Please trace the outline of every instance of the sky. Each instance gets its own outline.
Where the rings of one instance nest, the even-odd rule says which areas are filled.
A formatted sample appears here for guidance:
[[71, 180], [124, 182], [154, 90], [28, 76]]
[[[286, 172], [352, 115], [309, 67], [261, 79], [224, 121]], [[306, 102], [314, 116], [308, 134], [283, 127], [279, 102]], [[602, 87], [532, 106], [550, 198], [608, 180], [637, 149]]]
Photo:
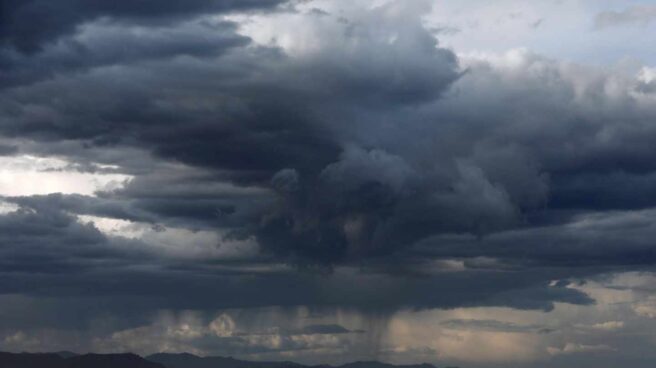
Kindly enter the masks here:
[[311, 364], [374, 359], [394, 363], [428, 362], [441, 367], [653, 367], [656, 360], [656, 66], [656, 2], [607, 0], [459, 0], [213, 0], [112, 2], [101, 0], [8, 0], [0, 11], [0, 351], [186, 352], [258, 360], [289, 360]]

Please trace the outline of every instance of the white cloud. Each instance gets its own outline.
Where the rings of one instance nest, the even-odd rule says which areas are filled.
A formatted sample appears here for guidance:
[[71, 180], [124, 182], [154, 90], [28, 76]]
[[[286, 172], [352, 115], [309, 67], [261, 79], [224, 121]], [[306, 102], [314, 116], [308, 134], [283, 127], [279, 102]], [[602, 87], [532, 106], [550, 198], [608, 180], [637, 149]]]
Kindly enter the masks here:
[[223, 313], [215, 319], [209, 324], [209, 330], [215, 335], [221, 337], [227, 337], [232, 336], [235, 330], [236, 326], [234, 320], [227, 314]]
[[655, 81], [656, 81], [656, 68], [647, 67], [645, 66], [640, 69], [637, 76], [638, 80], [644, 83], [651, 83]]
[[626, 325], [623, 321], [606, 321], [608, 322], [603, 322], [594, 324], [590, 326], [591, 328], [599, 330], [604, 330], [609, 331], [621, 329]]
[[644, 317], [651, 318], [656, 318], [656, 300], [646, 300], [648, 301], [637, 302], [633, 307], [633, 309], [637, 315]]
[[4, 215], [15, 211], [19, 209], [20, 207], [16, 205], [15, 204], [0, 200], [0, 215]]
[[598, 345], [588, 345], [573, 343], [566, 343], [562, 348], [554, 347], [550, 347], [546, 350], [552, 355], [574, 354], [581, 353], [597, 353], [615, 351], [616, 349], [607, 345], [600, 344]]

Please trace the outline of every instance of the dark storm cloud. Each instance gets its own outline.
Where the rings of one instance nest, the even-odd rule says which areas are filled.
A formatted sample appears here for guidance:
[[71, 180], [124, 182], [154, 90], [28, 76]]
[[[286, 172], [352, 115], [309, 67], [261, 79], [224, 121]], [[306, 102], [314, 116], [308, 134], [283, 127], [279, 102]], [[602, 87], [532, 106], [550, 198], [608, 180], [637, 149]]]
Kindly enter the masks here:
[[567, 175], [552, 181], [552, 189], [559, 194], [550, 202], [551, 208], [569, 208], [626, 209], [638, 209], [654, 207], [656, 203], [655, 173], [651, 172], [643, 174], [635, 174], [622, 171], [616, 171], [607, 174], [593, 173], [574, 175]]
[[6, 202], [14, 203], [24, 208], [33, 210], [38, 213], [43, 212], [61, 211], [61, 214], [67, 213], [71, 214], [68, 218], [72, 222], [76, 220], [72, 214], [79, 215], [90, 215], [116, 219], [156, 224], [158, 219], [155, 214], [146, 212], [134, 206], [129, 202], [79, 195], [63, 195], [58, 193], [41, 196], [17, 197], [7, 197], [3, 198]]
[[570, 222], [558, 225], [534, 227], [497, 233], [482, 239], [477, 239], [471, 236], [461, 237], [444, 237], [440, 239], [426, 240], [426, 243], [419, 247], [430, 253], [447, 254], [451, 256], [471, 257], [476, 255], [508, 260], [511, 264], [527, 267], [549, 266], [576, 267], [632, 266], [636, 267], [653, 265], [656, 260], [656, 251], [652, 242], [654, 213], [653, 209], [638, 211], [622, 211], [603, 213], [586, 214], [575, 216]]
[[181, 3], [172, 1], [141, 1], [115, 4], [99, 1], [64, 0], [56, 3], [38, 0], [22, 1], [4, 1], [0, 10], [1, 23], [0, 30], [0, 88], [29, 84], [67, 72], [79, 73], [90, 68], [189, 55], [201, 56], [217, 55], [232, 47], [248, 43], [248, 39], [235, 34], [234, 24], [223, 21], [214, 21], [202, 16], [257, 9], [270, 9], [283, 2], [276, 0], [220, 1], [204, 0]]
[[[91, 224], [85, 224], [66, 213], [72, 210], [84, 213], [87, 207], [78, 205], [83, 198], [72, 197], [68, 203], [60, 195], [16, 200], [26, 208], [1, 216], [3, 251], [1, 294], [24, 294], [48, 298], [67, 297], [103, 301], [101, 309], [122, 311], [121, 304], [130, 303], [135, 313], [164, 308], [206, 310], [228, 308], [307, 305], [324, 306], [344, 306], [366, 311], [391, 312], [398, 308], [411, 307], [415, 308], [454, 307], [469, 305], [510, 306], [523, 309], [552, 309], [554, 301], [584, 304], [592, 302], [585, 295], [564, 285], [550, 285], [544, 280], [585, 275], [589, 270], [572, 271], [565, 269], [524, 270], [520, 281], [514, 272], [499, 272], [495, 269], [465, 272], [426, 274], [419, 277], [401, 273], [396, 274], [371, 272], [367, 270], [339, 269], [332, 275], [299, 272], [292, 268], [278, 267], [269, 260], [253, 258], [241, 260], [221, 259], [197, 259], [192, 263], [184, 259], [159, 254], [139, 241], [105, 236]], [[260, 268], [257, 273], [252, 267]], [[105, 300], [111, 294], [112, 300]]]
[[[609, 209], [645, 209], [656, 201], [651, 183], [656, 168], [653, 98], [640, 82], [621, 74], [562, 63], [528, 53], [513, 54], [510, 60], [459, 60], [453, 52], [440, 46], [421, 22], [422, 9], [400, 1], [345, 18], [328, 14], [310, 15], [314, 31], [329, 34], [304, 51], [254, 45], [234, 24], [203, 19], [205, 13], [274, 2], [206, 2], [165, 3], [156, 12], [125, 4], [114, 10], [95, 8], [99, 3], [63, 2], [62, 12], [79, 5], [83, 11], [53, 19], [49, 35], [5, 24], [5, 52], [11, 65], [0, 98], [0, 132], [9, 137], [38, 142], [20, 145], [27, 152], [58, 154], [89, 168], [92, 160], [119, 166], [111, 170], [135, 175], [124, 187], [92, 196], [57, 195], [5, 199], [25, 209], [0, 216], [8, 231], [2, 244], [21, 238], [28, 246], [6, 250], [18, 256], [8, 262], [1, 291], [46, 296], [99, 297], [116, 294], [116, 303], [147, 298], [146, 308], [211, 308], [308, 305], [350, 306], [369, 310], [496, 305], [549, 310], [555, 301], [587, 304], [593, 301], [577, 290], [550, 281], [586, 276], [616, 268], [631, 269], [653, 265], [651, 212], [603, 213]], [[227, 240], [254, 238], [262, 253], [249, 260], [189, 259], [160, 256], [139, 241], [105, 236], [94, 227], [76, 222], [75, 214], [102, 216], [159, 226], [222, 232]], [[42, 263], [45, 270], [60, 270], [55, 277], [26, 273]], [[10, 11], [29, 13], [36, 2], [26, 2]], [[37, 67], [46, 61], [52, 69], [41, 75]], [[311, 273], [314, 268], [334, 273]]]
[[[239, 263], [218, 260], [196, 261], [193, 267], [182, 260], [167, 259], [139, 247], [139, 243], [118, 239], [108, 240], [90, 225], [80, 224], [63, 215], [19, 212], [3, 217], [3, 243], [10, 237], [16, 245], [3, 248], [2, 277], [0, 288], [1, 294], [24, 294], [49, 298], [65, 297], [98, 300], [111, 296], [113, 300], [103, 302], [102, 308], [110, 309], [125, 303], [134, 304], [134, 313], [164, 308], [208, 310], [226, 308], [260, 307], [269, 305], [290, 306], [298, 305], [347, 306], [366, 311], [391, 311], [404, 307], [456, 307], [466, 305], [494, 305], [528, 309], [536, 308], [550, 310], [554, 301], [586, 304], [592, 301], [576, 290], [560, 286], [550, 286], [542, 281], [545, 277], [555, 277], [572, 274], [565, 272], [528, 271], [522, 274], [522, 280], [518, 281], [515, 274], [489, 271], [454, 273], [420, 278], [370, 274], [349, 270], [337, 271], [331, 276], [300, 273], [292, 269], [267, 268], [265, 263], [258, 273], [241, 268]], [[240, 264], [242, 266], [256, 265], [257, 260]]]
[[15, 154], [18, 152], [18, 147], [13, 145], [8, 145], [0, 144], [0, 156], [7, 156]]
[[[95, 259], [103, 259], [111, 263], [112, 259], [121, 258], [119, 253], [106, 246], [107, 239], [94, 227], [81, 224], [76, 221], [74, 217], [66, 214], [57, 209], [45, 209], [41, 211], [19, 210], [0, 217], [0, 226], [2, 233], [0, 240], [3, 245], [2, 252], [1, 270], [4, 275], [13, 274], [43, 274], [43, 275], [75, 272], [93, 266], [88, 261]], [[10, 292], [17, 286], [5, 281], [3, 284], [4, 292]]]
[[[383, 151], [362, 152], [361, 157], [345, 154], [339, 163], [340, 153], [349, 137], [342, 136], [350, 123], [372, 113], [394, 112], [434, 100], [458, 77], [457, 62], [451, 51], [437, 48], [433, 37], [419, 25], [401, 23], [416, 13], [386, 20], [400, 29], [393, 44], [388, 43], [387, 35], [372, 33], [370, 27], [375, 17], [343, 26], [346, 39], [364, 45], [344, 53], [340, 44], [329, 45], [317, 54], [298, 59], [290, 58], [273, 49], [238, 49], [218, 58], [197, 55], [197, 60], [155, 60], [148, 63], [148, 69], [137, 66], [128, 69], [100, 70], [79, 77], [45, 82], [28, 89], [8, 92], [6, 130], [10, 135], [52, 139], [91, 139], [95, 141], [144, 145], [160, 156], [212, 169], [229, 171], [232, 182], [267, 185], [276, 172], [287, 169], [298, 173], [299, 190], [282, 199], [280, 210], [273, 213], [261, 229], [253, 229], [266, 247], [277, 253], [298, 255], [322, 262], [338, 261], [349, 255], [354, 243], [369, 243], [368, 234], [353, 234], [363, 240], [347, 239], [341, 229], [358, 210], [373, 229], [380, 220], [375, 212], [388, 203], [393, 206], [401, 199], [398, 187], [389, 192], [388, 183], [378, 183], [376, 176], [381, 172], [371, 171], [345, 187], [336, 181], [340, 172], [355, 164], [347, 161], [365, 159], [364, 167], [380, 159], [380, 170], [396, 170], [392, 165], [405, 165], [402, 159]], [[73, 94], [63, 98], [61, 107], [48, 105], [28, 111], [20, 101], [45, 98], [63, 89]], [[369, 199], [357, 199], [359, 192], [370, 186], [376, 188]], [[322, 199], [332, 195], [343, 198], [336, 208]], [[345, 70], [335, 58], [339, 51], [351, 67]], [[372, 62], [367, 60], [367, 55], [376, 50], [381, 56]], [[455, 207], [457, 198], [437, 199]], [[401, 220], [400, 226], [416, 227], [423, 225]], [[300, 235], [290, 232], [289, 225], [302, 228]], [[444, 228], [466, 228], [470, 225], [450, 224]], [[362, 246], [362, 253], [367, 255], [374, 246]], [[398, 240], [406, 243], [422, 234]], [[165, 212], [167, 203], [160, 203], [160, 210]], [[412, 206], [404, 211], [421, 212]], [[372, 123], [364, 120], [360, 130]], [[320, 219], [326, 225], [313, 225]], [[191, 100], [212, 102], [205, 105]], [[390, 84], [389, 72], [395, 76]], [[443, 217], [439, 209], [434, 216]]]
[[62, 0], [57, 2], [37, 0], [9, 0], [2, 3], [0, 18], [0, 42], [22, 53], [36, 53], [47, 43], [53, 41], [64, 35], [73, 33], [80, 24], [102, 18], [108, 18], [115, 22], [169, 24], [200, 14], [217, 13], [272, 7], [281, 3], [281, 0], [217, 0], [163, 1], [143, 0], [117, 3], [100, 0]]
[[150, 27], [103, 22], [86, 26], [76, 34], [47, 45], [37, 54], [24, 54], [11, 49], [0, 49], [0, 59], [3, 69], [0, 79], [0, 87], [4, 88], [32, 83], [67, 72], [80, 73], [92, 68], [97, 67], [144, 62], [151, 60], [190, 56], [212, 56], [220, 54], [232, 47], [247, 44], [249, 39], [235, 34], [234, 24], [227, 22], [216, 22], [193, 20], [184, 23], [174, 30], [164, 26]]
[[16, 197], [5, 197], [4, 200], [18, 205], [36, 209], [51, 208], [82, 215], [90, 215], [157, 225], [179, 226], [197, 229], [215, 229], [219, 227], [240, 227], [258, 220], [260, 212], [276, 200], [271, 192], [258, 188], [242, 188], [223, 183], [215, 175], [204, 172], [177, 172], [173, 173], [163, 170], [154, 174], [140, 176], [130, 181], [124, 188], [111, 192], [102, 192], [95, 196], [54, 194]]
[[[137, 171], [138, 175], [130, 180], [120, 189], [108, 192], [100, 192], [95, 196], [71, 194], [65, 195], [59, 193], [18, 197], [4, 197], [5, 201], [29, 208], [40, 209], [57, 209], [74, 214], [96, 216], [144, 223], [156, 226], [161, 225], [194, 229], [214, 229], [221, 228], [237, 230], [247, 228], [253, 223], [258, 221], [263, 211], [272, 206], [276, 199], [274, 192], [265, 188], [236, 186], [225, 181], [225, 177], [212, 171], [196, 168], [165, 165], [149, 172]], [[130, 162], [126, 162], [129, 174], [134, 168], [129, 168]], [[109, 173], [115, 173], [113, 168]]]

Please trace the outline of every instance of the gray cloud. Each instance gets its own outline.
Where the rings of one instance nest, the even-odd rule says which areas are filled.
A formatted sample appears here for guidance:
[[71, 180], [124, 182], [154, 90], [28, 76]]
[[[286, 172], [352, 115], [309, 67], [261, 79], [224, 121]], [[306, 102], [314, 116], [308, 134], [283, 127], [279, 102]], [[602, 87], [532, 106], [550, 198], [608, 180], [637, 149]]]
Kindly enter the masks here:
[[[0, 78], [0, 87], [4, 88], [31, 83], [48, 79], [63, 73], [81, 73], [92, 68], [107, 67], [114, 65], [141, 63], [159, 59], [165, 59], [188, 56], [209, 56], [221, 54], [231, 47], [247, 44], [249, 40], [235, 34], [234, 24], [227, 22], [217, 22], [196, 19], [184, 22], [174, 29], [165, 25], [157, 26], [129, 25], [106, 22], [91, 23], [82, 27], [78, 33], [55, 41], [45, 46], [36, 54], [25, 54], [9, 48], [0, 49], [0, 59], [4, 67], [3, 74]], [[200, 34], [209, 35], [201, 38]]]
[[12, 155], [18, 152], [18, 147], [13, 145], [0, 145], [0, 156], [7, 156]]
[[10, 1], [3, 5], [3, 24], [0, 30], [0, 40], [4, 44], [21, 52], [37, 53], [45, 43], [55, 40], [63, 35], [72, 33], [82, 24], [101, 18], [108, 18], [116, 22], [172, 23], [196, 15], [206, 13], [215, 13], [271, 7], [279, 4], [280, 0], [214, 1], [192, 0], [183, 4], [173, 1], [141, 1], [137, 3], [130, 3], [109, 5], [102, 1], [87, 1], [65, 0], [59, 1], [55, 4], [47, 1], [32, 0], [28, 1]]
[[619, 26], [635, 24], [646, 25], [655, 19], [656, 19], [656, 7], [649, 5], [643, 5], [639, 6], [632, 6], [620, 11], [607, 11], [599, 13], [595, 18], [594, 22], [596, 29], [602, 29]]
[[466, 330], [496, 331], [507, 332], [525, 333], [530, 332], [545, 333], [551, 330], [544, 326], [538, 325], [520, 325], [512, 323], [494, 320], [469, 320], [455, 319], [453, 320], [448, 320], [441, 323], [445, 328], [459, 330], [459, 329]]

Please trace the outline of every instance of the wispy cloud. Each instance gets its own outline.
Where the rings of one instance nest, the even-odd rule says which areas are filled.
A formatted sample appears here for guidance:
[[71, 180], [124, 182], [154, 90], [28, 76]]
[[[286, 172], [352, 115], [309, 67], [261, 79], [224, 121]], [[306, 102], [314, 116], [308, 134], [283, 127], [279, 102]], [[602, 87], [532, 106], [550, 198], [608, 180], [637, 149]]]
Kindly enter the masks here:
[[646, 25], [655, 20], [656, 20], [656, 6], [652, 5], [643, 5], [641, 6], [633, 6], [620, 11], [605, 11], [600, 13], [595, 17], [594, 24], [596, 29], [603, 29], [613, 27], [636, 24], [641, 25]]

